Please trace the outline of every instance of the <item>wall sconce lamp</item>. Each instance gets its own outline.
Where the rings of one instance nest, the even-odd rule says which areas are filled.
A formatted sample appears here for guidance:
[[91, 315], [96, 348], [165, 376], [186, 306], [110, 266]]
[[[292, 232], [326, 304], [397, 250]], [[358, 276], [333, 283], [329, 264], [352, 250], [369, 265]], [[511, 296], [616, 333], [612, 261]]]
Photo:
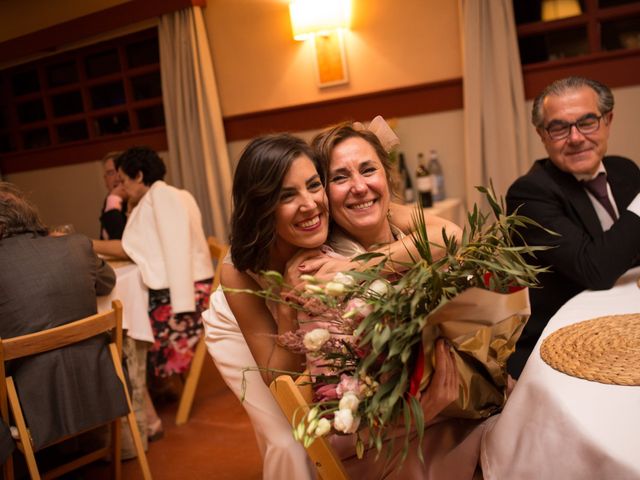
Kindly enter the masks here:
[[351, 0], [291, 0], [289, 5], [291, 22], [294, 40], [302, 40], [313, 39], [316, 57], [316, 69], [319, 87], [326, 87], [348, 83], [348, 79], [344, 40], [344, 30], [350, 26]]

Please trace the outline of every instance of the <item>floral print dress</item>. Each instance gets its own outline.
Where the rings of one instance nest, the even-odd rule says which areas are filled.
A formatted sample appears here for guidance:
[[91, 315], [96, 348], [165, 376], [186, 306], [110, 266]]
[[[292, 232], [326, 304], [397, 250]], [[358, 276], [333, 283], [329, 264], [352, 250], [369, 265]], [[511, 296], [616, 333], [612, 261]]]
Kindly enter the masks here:
[[167, 377], [174, 374], [180, 374], [187, 371], [193, 357], [195, 349], [202, 334], [203, 330], [201, 315], [208, 307], [212, 283], [212, 279], [194, 282], [196, 305], [196, 311], [174, 314], [171, 305], [169, 289], [149, 290], [149, 316], [155, 341], [148, 354], [148, 367], [150, 375], [156, 377]]

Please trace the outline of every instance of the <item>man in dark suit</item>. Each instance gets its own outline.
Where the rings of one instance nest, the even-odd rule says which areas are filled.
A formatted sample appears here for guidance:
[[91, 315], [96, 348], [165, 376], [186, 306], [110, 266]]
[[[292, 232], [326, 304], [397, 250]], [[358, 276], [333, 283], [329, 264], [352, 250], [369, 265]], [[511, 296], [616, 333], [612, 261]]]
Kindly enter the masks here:
[[[94, 254], [90, 239], [80, 234], [51, 237], [39, 218], [36, 210], [18, 189], [10, 183], [0, 181], [0, 337], [9, 338], [48, 329], [86, 317], [96, 313], [96, 295], [109, 294], [115, 283], [115, 275], [112, 268]], [[36, 449], [44, 446], [63, 436], [80, 432], [107, 422], [129, 412], [122, 384], [117, 377], [111, 360], [106, 337], [95, 337], [78, 344], [15, 361], [8, 366], [8, 373], [14, 377], [27, 423]]]
[[533, 102], [532, 121], [550, 157], [536, 161], [528, 173], [515, 181], [506, 194], [507, 208], [510, 213], [519, 208], [519, 212], [560, 235], [555, 236], [543, 230], [530, 227], [519, 231], [528, 245], [553, 247], [536, 254], [535, 263], [550, 267], [551, 272], [539, 275], [541, 288], [530, 289], [532, 313], [508, 365], [509, 373], [517, 379], [548, 321], [566, 301], [585, 289], [609, 289], [624, 272], [638, 263], [640, 256], [640, 170], [632, 160], [615, 156], [605, 156], [613, 115], [614, 98], [610, 89], [599, 82], [579, 77], [569, 77], [552, 83]]

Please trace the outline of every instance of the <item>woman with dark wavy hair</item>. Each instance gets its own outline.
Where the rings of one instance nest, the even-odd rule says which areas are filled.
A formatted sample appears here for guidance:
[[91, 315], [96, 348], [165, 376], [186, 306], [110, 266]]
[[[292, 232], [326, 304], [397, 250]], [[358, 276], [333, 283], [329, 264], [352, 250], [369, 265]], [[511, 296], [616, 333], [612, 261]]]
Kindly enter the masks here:
[[[302, 139], [286, 134], [259, 137], [250, 142], [242, 153], [234, 175], [230, 257], [222, 267], [221, 286], [239, 289], [261, 290], [265, 285], [258, 273], [264, 270], [274, 270], [283, 274], [288, 285], [298, 284], [298, 264], [308, 256], [317, 254], [327, 237], [329, 219], [322, 178], [309, 147]], [[263, 459], [263, 479], [285, 478], [308, 479], [315, 478], [303, 447], [293, 439], [288, 423], [267, 387], [272, 378], [270, 369], [284, 371], [299, 371], [303, 369], [304, 356], [293, 353], [276, 342], [274, 335], [296, 330], [298, 326], [296, 311], [284, 305], [268, 303], [252, 294], [224, 293], [220, 287], [212, 296], [210, 309], [203, 314], [208, 349], [225, 381], [242, 403], [251, 420]], [[243, 371], [248, 367], [257, 367], [263, 370]], [[305, 249], [304, 253], [295, 256], [300, 249]]]

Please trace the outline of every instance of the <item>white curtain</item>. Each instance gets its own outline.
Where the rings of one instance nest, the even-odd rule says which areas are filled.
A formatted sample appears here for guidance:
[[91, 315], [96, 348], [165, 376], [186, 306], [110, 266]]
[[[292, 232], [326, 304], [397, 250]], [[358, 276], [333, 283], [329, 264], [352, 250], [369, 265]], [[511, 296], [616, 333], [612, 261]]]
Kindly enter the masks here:
[[465, 189], [468, 208], [477, 202], [480, 207], [481, 196], [475, 188], [476, 184], [488, 186], [491, 179], [498, 196], [504, 196], [511, 183], [528, 169], [530, 162], [528, 158], [527, 137], [528, 122], [515, 23], [513, 13], [512, 0], [459, 0], [463, 58], [464, 122], [465, 142]]
[[231, 172], [213, 66], [201, 7], [192, 7], [174, 13], [163, 15], [160, 20], [159, 35], [163, 97], [169, 152], [169, 167], [173, 184], [189, 191], [193, 194], [201, 209], [205, 233], [227, 242], [231, 204]]

